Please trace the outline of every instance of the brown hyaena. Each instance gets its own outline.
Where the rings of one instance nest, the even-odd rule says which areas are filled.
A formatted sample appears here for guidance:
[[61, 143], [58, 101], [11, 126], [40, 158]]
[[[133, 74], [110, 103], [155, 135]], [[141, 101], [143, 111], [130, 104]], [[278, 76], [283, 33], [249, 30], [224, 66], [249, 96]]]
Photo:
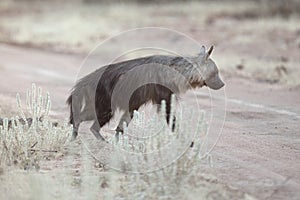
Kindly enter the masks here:
[[100, 68], [79, 80], [74, 87], [72, 92], [67, 101], [70, 108], [70, 123], [73, 124], [73, 140], [77, 137], [80, 123], [84, 121], [95, 121], [90, 129], [97, 139], [104, 139], [99, 133], [100, 128], [110, 121], [117, 109], [124, 111], [116, 131], [122, 133], [123, 122], [129, 123], [133, 116], [133, 111], [137, 109], [148, 101], [159, 106], [162, 100], [166, 100], [166, 115], [168, 124], [170, 109], [171, 94], [180, 94], [192, 88], [206, 86], [212, 89], [220, 89], [225, 85], [219, 76], [218, 69], [214, 61], [210, 58], [213, 48], [212, 46], [206, 53], [205, 47], [203, 45], [198, 55], [193, 57], [168, 56], [164, 55], [156, 55], [134, 59], [108, 65]]

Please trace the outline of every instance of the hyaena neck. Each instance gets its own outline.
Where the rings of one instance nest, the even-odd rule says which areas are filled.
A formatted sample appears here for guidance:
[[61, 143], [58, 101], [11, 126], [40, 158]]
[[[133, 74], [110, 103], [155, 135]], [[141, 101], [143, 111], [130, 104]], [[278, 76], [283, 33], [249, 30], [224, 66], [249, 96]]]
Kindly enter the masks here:
[[185, 80], [183, 84], [185, 84], [185, 86], [181, 88], [187, 88], [184, 90], [187, 90], [191, 88], [200, 87], [202, 87], [204, 84], [204, 80], [202, 74], [201, 75], [200, 63], [198, 59], [198, 57], [185, 57], [187, 58], [183, 58], [179, 61], [173, 66], [175, 70], [176, 70], [183, 76]]

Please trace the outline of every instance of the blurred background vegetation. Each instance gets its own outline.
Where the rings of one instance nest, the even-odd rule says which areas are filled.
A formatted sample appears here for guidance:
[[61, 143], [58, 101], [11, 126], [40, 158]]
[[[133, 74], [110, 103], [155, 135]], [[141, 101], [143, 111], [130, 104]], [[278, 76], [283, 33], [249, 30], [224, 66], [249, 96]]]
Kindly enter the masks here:
[[260, 81], [266, 81], [272, 83], [281, 83], [298, 86], [300, 71], [297, 66], [300, 61], [298, 54], [300, 46], [300, 4], [298, 0], [209, 0], [190, 1], [186, 0], [156, 0], [152, 1], [140, 0], [73, 0], [65, 1], [53, 0], [49, 1], [41, 0], [1, 0], [0, 5], [0, 42], [12, 45], [18, 45], [65, 53], [86, 54], [98, 44], [106, 39], [129, 29], [145, 27], [161, 27], [173, 29], [186, 34], [201, 43], [208, 46], [214, 44], [216, 48], [214, 56], [224, 74], [252, 77]]

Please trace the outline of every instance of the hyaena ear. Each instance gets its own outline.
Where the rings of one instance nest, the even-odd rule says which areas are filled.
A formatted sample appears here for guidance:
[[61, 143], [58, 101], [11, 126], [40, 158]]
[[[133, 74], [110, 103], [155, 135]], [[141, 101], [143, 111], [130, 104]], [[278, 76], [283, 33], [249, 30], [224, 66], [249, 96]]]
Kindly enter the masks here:
[[205, 58], [207, 61], [210, 56], [213, 50], [214, 46], [211, 46], [205, 56]]
[[202, 57], [204, 57], [206, 53], [206, 49], [205, 46], [202, 46], [200, 50], [199, 56]]

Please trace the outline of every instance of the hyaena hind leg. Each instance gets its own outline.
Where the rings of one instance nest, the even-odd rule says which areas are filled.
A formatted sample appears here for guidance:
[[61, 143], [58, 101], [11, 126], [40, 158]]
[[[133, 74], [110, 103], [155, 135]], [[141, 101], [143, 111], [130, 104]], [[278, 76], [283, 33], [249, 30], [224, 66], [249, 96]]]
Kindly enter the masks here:
[[70, 122], [73, 126], [73, 131], [71, 140], [75, 140], [77, 138], [78, 134], [79, 126], [82, 121], [83, 118], [81, 112], [81, 106], [82, 106], [76, 95], [73, 95], [68, 98], [68, 103], [70, 107]]
[[107, 123], [108, 123], [113, 116], [112, 111], [111, 109], [107, 110], [105, 111], [107, 112], [100, 113], [101, 110], [104, 110], [102, 109], [98, 109], [97, 115], [97, 119], [94, 119], [94, 122], [90, 129], [91, 131], [97, 139], [105, 140], [105, 139], [100, 133], [100, 129]]
[[71, 140], [75, 140], [77, 138], [78, 134], [79, 124], [80, 126], [81, 121], [78, 114], [73, 112], [71, 122], [72, 126], [73, 124], [73, 129], [72, 136]]
[[77, 135], [78, 137], [78, 133], [79, 127], [81, 122], [94, 120], [95, 119], [94, 115], [95, 115], [91, 110], [86, 108], [81, 112], [80, 112], [78, 108], [76, 109], [74, 109], [72, 118], [73, 130], [72, 140], [76, 139]]
[[93, 124], [90, 128], [90, 130], [94, 135], [96, 138], [96, 139], [105, 140], [104, 138], [100, 133], [100, 127], [101, 129], [99, 122], [96, 120], [94, 120]]

